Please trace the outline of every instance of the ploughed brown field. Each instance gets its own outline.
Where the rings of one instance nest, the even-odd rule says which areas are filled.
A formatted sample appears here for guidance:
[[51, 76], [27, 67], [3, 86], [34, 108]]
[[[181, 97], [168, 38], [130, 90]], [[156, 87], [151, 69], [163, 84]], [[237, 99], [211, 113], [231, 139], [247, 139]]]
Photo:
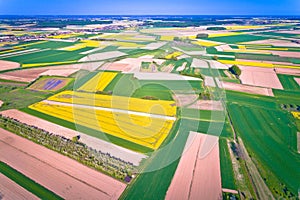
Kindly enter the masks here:
[[222, 199], [221, 177], [220, 166], [219, 152], [218, 137], [194, 132], [190, 132], [190, 135], [186, 144], [185, 149], [178, 166], [172, 181], [166, 195], [166, 199], [169, 200], [178, 199], [182, 200], [195, 199]]
[[8, 70], [13, 69], [19, 68], [20, 66], [20, 64], [16, 62], [15, 62], [0, 60], [0, 71]]
[[24, 199], [36, 200], [40, 199], [19, 185], [2, 174], [0, 172], [0, 199], [2, 195], [3, 200], [4, 199], [13, 199], [11, 200]]
[[0, 128], [0, 160], [46, 188], [50, 190], [65, 199], [118, 199], [127, 185], [110, 177], [85, 166], [69, 158], [59, 154], [46, 148]]
[[61, 126], [47, 121], [31, 115], [25, 113], [15, 109], [10, 109], [12, 110], [8, 110], [0, 112], [3, 116], [9, 117], [17, 120], [28, 125], [37, 127], [41, 129], [45, 130], [56, 135], [59, 135], [69, 139], [71, 139], [74, 137], [78, 136], [79, 134], [78, 132]]

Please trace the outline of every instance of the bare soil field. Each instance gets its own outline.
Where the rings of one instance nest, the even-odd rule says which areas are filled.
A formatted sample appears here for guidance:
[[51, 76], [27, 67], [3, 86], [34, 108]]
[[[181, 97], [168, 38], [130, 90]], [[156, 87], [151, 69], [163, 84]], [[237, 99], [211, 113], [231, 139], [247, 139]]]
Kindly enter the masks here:
[[221, 87], [227, 90], [231, 90], [236, 91], [248, 93], [255, 94], [263, 95], [268, 96], [274, 96], [272, 89], [268, 88], [259, 87], [246, 85], [240, 84], [229, 82], [221, 82]]
[[30, 69], [20, 70], [9, 72], [5, 72], [7, 73], [0, 74], [0, 79], [10, 80], [15, 81], [29, 82], [33, 81], [39, 77], [41, 73], [42, 73], [48, 70], [45, 68], [38, 68], [36, 69]]
[[221, 176], [220, 167], [219, 152], [218, 137], [208, 135], [199, 133], [191, 132], [187, 142], [185, 148], [174, 176], [166, 195], [166, 199], [180, 199], [184, 200], [191, 199], [222, 199]]
[[214, 78], [210, 76], [205, 76], [204, 85], [207, 86], [212, 87], [216, 87], [214, 80]]
[[4, 200], [7, 199], [15, 200], [20, 199], [25, 199], [38, 200], [39, 198], [22, 187], [2, 174], [0, 172], [0, 198]]
[[294, 79], [298, 84], [300, 87], [300, 78], [298, 78], [294, 77]]
[[176, 106], [181, 107], [187, 106], [194, 103], [198, 98], [198, 95], [194, 94], [173, 94], [172, 96], [176, 103]]
[[191, 66], [191, 67], [196, 68], [209, 68], [208, 64], [203, 60], [202, 60], [195, 58], [194, 58], [192, 63]]
[[8, 70], [13, 69], [19, 68], [20, 66], [20, 64], [16, 62], [15, 62], [0, 60], [0, 71]]
[[142, 64], [142, 62], [147, 62], [151, 63], [154, 62], [158, 63], [160, 65], [165, 61], [161, 59], [153, 59], [152, 57], [146, 56], [148, 57], [132, 58], [128, 58], [112, 63], [108, 63], [104, 64], [101, 68], [103, 70], [112, 70], [126, 72], [139, 72]]
[[[1, 132], [0, 137], [0, 160], [6, 163], [18, 171], [65, 199], [118, 199], [122, 192], [124, 191], [126, 184], [120, 182], [110, 177], [85, 166], [73, 160], [23, 138], [2, 129], [0, 129]], [[43, 173], [37, 173], [42, 169], [43, 169]]]
[[190, 108], [201, 110], [221, 110], [219, 111], [223, 110], [223, 107], [221, 102], [220, 101], [208, 100], [199, 100], [197, 101], [193, 104], [187, 107]]
[[300, 58], [300, 52], [295, 52], [281, 51], [272, 51], [271, 52], [273, 55], [277, 55], [283, 57], [287, 57]]
[[146, 46], [141, 48], [142, 49], [151, 50], [155, 50], [160, 48], [166, 44], [166, 42], [156, 42], [148, 44]]
[[56, 135], [64, 136], [65, 137], [71, 139], [74, 137], [79, 135], [79, 133], [78, 132], [55, 124], [39, 118], [22, 112], [18, 110], [12, 109], [13, 110], [8, 110], [0, 112], [3, 116], [9, 117], [17, 120], [28, 125], [34, 126], [39, 128], [50, 132]]
[[78, 69], [51, 69], [49, 70], [48, 70], [40, 74], [40, 76], [60, 76], [67, 77], [74, 73], [78, 71]]
[[300, 69], [296, 69], [282, 68], [275, 68], [275, 72], [278, 74], [284, 74], [291, 75], [300, 76]]
[[3, 101], [0, 100], [0, 108], [3, 104]]
[[240, 76], [239, 77], [242, 83], [248, 85], [264, 87], [269, 88], [279, 89], [283, 89], [283, 88], [279, 79], [276, 74], [276, 72], [272, 69], [274, 68], [263, 68], [255, 67], [239, 66], [242, 72]]
[[107, 52], [91, 54], [79, 60], [79, 62], [90, 61], [96, 61], [100, 60], [99, 61], [108, 59], [115, 58], [127, 55], [127, 54], [124, 53], [119, 51], [109, 51], [111, 52]]

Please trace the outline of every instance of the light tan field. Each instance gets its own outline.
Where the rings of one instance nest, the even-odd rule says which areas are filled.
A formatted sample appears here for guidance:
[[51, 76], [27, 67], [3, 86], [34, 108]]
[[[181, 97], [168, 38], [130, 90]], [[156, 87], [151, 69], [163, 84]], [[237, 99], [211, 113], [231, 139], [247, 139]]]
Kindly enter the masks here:
[[[0, 129], [1, 134], [0, 135], [0, 160], [6, 163], [15, 169], [36, 182], [52, 191], [65, 199], [118, 199], [124, 190], [126, 185], [110, 177], [85, 166], [67, 157], [61, 155], [42, 146], [36, 144], [32, 142], [2, 129]], [[43, 168], [43, 173], [36, 173], [42, 170]]]
[[74, 137], [79, 135], [79, 133], [78, 132], [55, 124], [39, 118], [22, 112], [18, 110], [12, 109], [10, 110], [8, 110], [0, 112], [3, 116], [9, 117], [17, 120], [28, 125], [34, 126], [39, 128], [50, 132], [56, 135], [58, 135], [71, 139]]
[[193, 104], [187, 107], [190, 108], [201, 110], [223, 110], [223, 107], [221, 102], [220, 101], [208, 100], [199, 100], [197, 101]]
[[283, 89], [283, 88], [279, 79], [277, 76], [277, 75], [273, 68], [265, 68], [253, 67], [239, 66], [242, 72], [240, 76], [239, 77], [242, 83], [248, 85], [264, 87], [269, 88], [279, 89]]
[[3, 101], [0, 100], [0, 108], [3, 104]]
[[20, 64], [16, 62], [15, 62], [0, 60], [0, 71], [8, 70], [13, 69], [19, 68], [20, 66]]
[[222, 199], [221, 177], [220, 166], [219, 152], [218, 137], [203, 134], [199, 133], [191, 132], [185, 147], [184, 152], [181, 158], [178, 166], [172, 181], [167, 192], [166, 197], [167, 200], [180, 199], [180, 200], [197, 199]]
[[228, 82], [221, 82], [221, 87], [227, 90], [231, 90], [236, 91], [248, 93], [261, 95], [268, 96], [274, 96], [272, 89], [268, 88], [259, 87], [246, 85], [236, 83]]
[[7, 199], [15, 200], [20, 199], [26, 199], [36, 200], [40, 199], [19, 185], [2, 174], [0, 172], [0, 198], [4, 200]]

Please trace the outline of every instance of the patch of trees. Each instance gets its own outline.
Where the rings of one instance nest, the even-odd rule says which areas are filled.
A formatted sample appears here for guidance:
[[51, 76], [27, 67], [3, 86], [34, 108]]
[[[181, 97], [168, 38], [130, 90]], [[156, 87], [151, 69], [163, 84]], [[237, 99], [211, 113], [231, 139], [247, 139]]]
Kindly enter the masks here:
[[237, 76], [240, 76], [241, 75], [241, 71], [239, 67], [237, 65], [233, 65], [233, 66], [229, 68], [229, 71], [233, 74]]
[[224, 27], [207, 27], [206, 31], [207, 30], [215, 30], [213, 31], [220, 30], [226, 30], [226, 28]]
[[10, 118], [4, 116], [0, 114], [0, 127], [1, 127], [18, 135], [28, 139], [36, 143], [44, 146], [52, 150], [69, 157], [85, 165], [93, 168], [106, 174], [116, 178], [124, 181], [126, 177], [130, 176], [133, 174], [137, 173], [136, 166], [129, 162], [124, 161], [111, 155], [108, 153], [104, 153], [91, 148], [84, 144], [79, 142], [79, 137], [75, 137], [71, 140], [61, 136], [53, 134], [47, 131], [34, 126], [32, 126], [22, 123], [17, 120]]
[[196, 38], [199, 39], [209, 38], [208, 37], [209, 35], [205, 33], [201, 33], [197, 34]]

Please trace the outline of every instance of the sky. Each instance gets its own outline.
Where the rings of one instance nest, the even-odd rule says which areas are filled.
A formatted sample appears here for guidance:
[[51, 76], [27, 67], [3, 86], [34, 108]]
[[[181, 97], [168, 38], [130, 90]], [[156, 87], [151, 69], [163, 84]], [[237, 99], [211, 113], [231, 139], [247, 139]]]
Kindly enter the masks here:
[[300, 0], [0, 0], [0, 15], [300, 15]]

